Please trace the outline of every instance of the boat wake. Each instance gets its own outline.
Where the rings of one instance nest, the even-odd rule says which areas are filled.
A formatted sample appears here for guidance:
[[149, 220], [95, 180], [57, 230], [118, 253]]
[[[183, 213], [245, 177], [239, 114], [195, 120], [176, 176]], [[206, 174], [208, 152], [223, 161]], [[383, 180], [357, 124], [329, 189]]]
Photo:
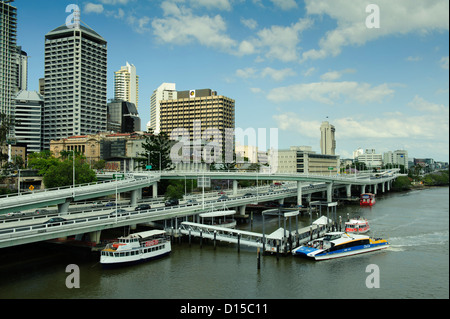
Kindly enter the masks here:
[[449, 241], [449, 234], [448, 230], [443, 232], [438, 232], [421, 234], [409, 236], [401, 237], [393, 237], [389, 239], [390, 245], [390, 250], [395, 251], [403, 251], [407, 247], [423, 246], [436, 245], [448, 245]]

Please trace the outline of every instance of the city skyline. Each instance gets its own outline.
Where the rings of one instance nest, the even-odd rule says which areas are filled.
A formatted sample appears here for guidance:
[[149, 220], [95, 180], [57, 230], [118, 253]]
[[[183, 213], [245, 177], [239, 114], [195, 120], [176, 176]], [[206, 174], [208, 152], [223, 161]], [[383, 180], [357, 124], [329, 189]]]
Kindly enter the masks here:
[[179, 90], [212, 88], [236, 101], [236, 128], [279, 128], [279, 148], [288, 148], [295, 145], [311, 145], [314, 151], [320, 152], [320, 124], [326, 119], [336, 127], [337, 153], [342, 158], [350, 158], [357, 147], [376, 149], [378, 153], [403, 149], [408, 151], [410, 157], [431, 157], [439, 161], [448, 161], [448, 1], [375, 1], [380, 9], [380, 28], [368, 28], [365, 22], [370, 13], [366, 12], [368, 1], [296, 1], [292, 0], [250, 1], [227, 0], [213, 1], [156, 1], [114, 0], [68, 1], [56, 4], [47, 0], [33, 1], [17, 0], [12, 4], [18, 8], [17, 44], [29, 55], [29, 90], [38, 90], [38, 79], [44, 76], [44, 34], [64, 24], [70, 13], [65, 12], [66, 6], [75, 2], [81, 9], [81, 19], [108, 41], [108, 99], [114, 98], [114, 73], [126, 60], [135, 65], [140, 76], [139, 111], [144, 126], [150, 119], [150, 96], [163, 82], [176, 83]]

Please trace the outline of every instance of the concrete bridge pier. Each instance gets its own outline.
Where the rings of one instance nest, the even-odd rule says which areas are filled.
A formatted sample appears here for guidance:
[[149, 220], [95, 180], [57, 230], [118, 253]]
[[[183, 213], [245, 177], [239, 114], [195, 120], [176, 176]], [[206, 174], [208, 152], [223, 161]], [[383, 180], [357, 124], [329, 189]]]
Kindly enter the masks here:
[[284, 205], [285, 199], [283, 198], [278, 200], [279, 205]]
[[246, 206], [247, 205], [242, 205], [244, 206], [240, 206], [238, 207], [239, 211], [239, 215], [241, 216], [245, 216]]
[[297, 181], [297, 204], [298, 206], [302, 206], [302, 183], [299, 181]]
[[233, 180], [233, 196], [236, 196], [237, 195], [238, 187], [238, 182], [237, 180]]
[[158, 197], [158, 183], [154, 183], [152, 186], [152, 198], [155, 199]]
[[377, 194], [378, 184], [374, 184], [373, 187], [373, 193], [376, 194]]
[[351, 189], [352, 185], [350, 184], [348, 185], [346, 185], [346, 194], [347, 198], [351, 198]]
[[331, 183], [327, 183], [327, 202], [330, 203], [332, 202], [333, 194], [333, 182], [329, 182]]
[[382, 190], [381, 188], [382, 193], [386, 192], [385, 191], [385, 182], [381, 183]]
[[70, 199], [67, 199], [65, 203], [61, 204], [58, 204], [58, 211], [59, 215], [67, 215], [69, 212], [69, 208], [71, 201]]
[[131, 192], [131, 196], [130, 205], [132, 206], [136, 206], [138, 202], [139, 194], [139, 190], [134, 190]]
[[90, 242], [92, 242], [98, 244], [100, 243], [101, 233], [101, 231], [96, 231], [89, 233]]
[[366, 191], [366, 185], [361, 185], [361, 194], [364, 194]]

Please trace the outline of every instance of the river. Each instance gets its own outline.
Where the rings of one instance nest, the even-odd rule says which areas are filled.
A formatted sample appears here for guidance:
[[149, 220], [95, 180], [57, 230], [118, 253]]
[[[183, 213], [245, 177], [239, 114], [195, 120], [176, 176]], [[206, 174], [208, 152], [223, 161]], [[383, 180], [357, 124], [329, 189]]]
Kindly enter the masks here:
[[[449, 188], [429, 188], [401, 193], [388, 193], [378, 196], [376, 205], [370, 208], [360, 207], [356, 205], [340, 206], [337, 212], [343, 218], [361, 216], [368, 218], [371, 225], [371, 236], [387, 238], [392, 246], [382, 251], [334, 260], [316, 262], [292, 256], [283, 257], [263, 256], [260, 269], [257, 269], [256, 249], [242, 247], [239, 254], [235, 245], [219, 243], [215, 250], [211, 242], [204, 243], [202, 249], [196, 240], [189, 246], [188, 242], [173, 243], [171, 256], [162, 259], [130, 267], [104, 271], [96, 258], [36, 245], [4, 250], [0, 252], [0, 298], [22, 299], [48, 298], [69, 299], [76, 298], [191, 299], [329, 299], [387, 299], [428, 298], [432, 299], [449, 298]], [[67, 264], [77, 264], [80, 270], [80, 289], [70, 289], [66, 288], [66, 268]], [[261, 216], [255, 215], [253, 225], [240, 223], [239, 228], [259, 232], [263, 231]], [[278, 227], [277, 217], [266, 222], [267, 233]], [[376, 274], [378, 286], [369, 288], [366, 282]], [[300, 226], [308, 226], [309, 217], [300, 217]]]

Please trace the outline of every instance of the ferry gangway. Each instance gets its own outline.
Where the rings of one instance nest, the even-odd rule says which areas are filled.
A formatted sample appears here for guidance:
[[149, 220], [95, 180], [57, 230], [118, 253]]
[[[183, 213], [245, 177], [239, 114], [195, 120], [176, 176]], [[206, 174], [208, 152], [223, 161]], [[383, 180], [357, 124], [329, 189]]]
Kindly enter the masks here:
[[[326, 216], [323, 216], [309, 226], [290, 231], [281, 227], [272, 233], [267, 235], [264, 234], [222, 227], [189, 222], [182, 222], [177, 231], [186, 236], [193, 236], [218, 241], [258, 248], [262, 248], [264, 252], [273, 253], [285, 253], [290, 251], [293, 247], [307, 242], [314, 237], [318, 237], [324, 234], [327, 230]], [[171, 233], [169, 229], [169, 234]]]

